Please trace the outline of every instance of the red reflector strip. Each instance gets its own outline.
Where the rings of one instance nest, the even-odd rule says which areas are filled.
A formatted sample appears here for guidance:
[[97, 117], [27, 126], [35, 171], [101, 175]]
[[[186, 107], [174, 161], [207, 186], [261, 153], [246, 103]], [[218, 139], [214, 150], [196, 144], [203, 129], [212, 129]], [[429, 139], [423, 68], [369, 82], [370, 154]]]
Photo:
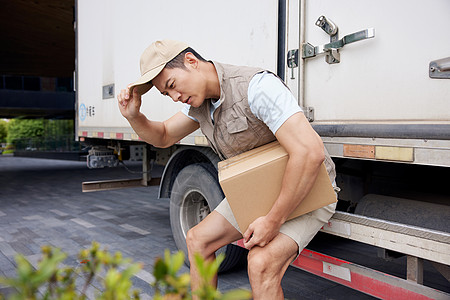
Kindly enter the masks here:
[[87, 137], [88, 136], [88, 132], [87, 131], [83, 131], [82, 134], [82, 136]]
[[104, 136], [104, 132], [98, 132], [97, 134], [98, 138], [103, 138]]
[[123, 139], [124, 135], [123, 133], [116, 133], [116, 139]]
[[[296, 260], [291, 264], [301, 269], [349, 287], [367, 294], [383, 299], [403, 299], [407, 300], [416, 299], [433, 299], [417, 292], [409, 290], [393, 284], [404, 280], [390, 275], [360, 266], [356, 267], [362, 270], [370, 270], [370, 272], [364, 273], [357, 272], [355, 265], [349, 262], [325, 255], [306, 249], [304, 249]], [[374, 277], [386, 278], [386, 281], [380, 280]], [[341, 272], [345, 269], [348, 272]], [[376, 275], [378, 276], [371, 276], [368, 274]]]
[[[433, 299], [448, 299], [449, 294], [400, 278], [343, 260], [306, 249], [304, 249], [299, 256], [291, 265], [316, 275], [330, 280], [375, 297], [382, 299], [418, 300]], [[243, 248], [243, 238], [233, 243]]]

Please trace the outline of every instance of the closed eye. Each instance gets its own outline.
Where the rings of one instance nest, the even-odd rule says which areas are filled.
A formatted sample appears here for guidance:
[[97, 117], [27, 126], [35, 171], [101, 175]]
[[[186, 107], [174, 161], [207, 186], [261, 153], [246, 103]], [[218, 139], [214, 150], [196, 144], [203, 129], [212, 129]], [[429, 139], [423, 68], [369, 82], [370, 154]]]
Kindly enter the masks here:
[[[169, 86], [169, 82], [171, 79], [169, 78], [166, 82], [165, 89], [174, 89], [175, 85], [174, 83], [175, 83], [174, 79]], [[161, 92], [161, 94], [163, 94], [165, 96], [169, 96], [169, 94], [168, 93], [164, 91], [165, 92]]]

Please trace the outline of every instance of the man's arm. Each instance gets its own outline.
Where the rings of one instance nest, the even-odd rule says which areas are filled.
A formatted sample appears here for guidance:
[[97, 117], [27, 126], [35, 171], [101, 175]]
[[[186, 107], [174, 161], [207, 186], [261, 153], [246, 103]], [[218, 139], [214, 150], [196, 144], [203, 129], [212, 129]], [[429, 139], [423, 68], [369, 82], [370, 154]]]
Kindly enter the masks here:
[[130, 91], [129, 88], [122, 90], [118, 96], [118, 100], [119, 108], [123, 116], [127, 119], [131, 126], [141, 139], [150, 144], [157, 147], [165, 148], [170, 146], [177, 142], [184, 137], [199, 128], [199, 124], [185, 115], [181, 112], [179, 112], [167, 120], [163, 122], [152, 121], [146, 118], [146, 116], [140, 112], [141, 100], [141, 95], [148, 91], [150, 84], [136, 87]]
[[324, 147], [321, 139], [313, 129], [305, 117], [303, 113], [296, 113], [289, 118], [276, 132], [276, 136], [278, 140], [288, 153], [289, 157], [283, 179], [280, 193], [272, 208], [268, 214], [255, 220], [249, 227], [244, 234], [244, 246], [249, 249], [256, 245], [263, 247], [269, 243], [279, 232], [281, 226], [290, 214], [301, 202], [307, 195], [311, 189], [319, 172], [321, 164], [324, 160]]

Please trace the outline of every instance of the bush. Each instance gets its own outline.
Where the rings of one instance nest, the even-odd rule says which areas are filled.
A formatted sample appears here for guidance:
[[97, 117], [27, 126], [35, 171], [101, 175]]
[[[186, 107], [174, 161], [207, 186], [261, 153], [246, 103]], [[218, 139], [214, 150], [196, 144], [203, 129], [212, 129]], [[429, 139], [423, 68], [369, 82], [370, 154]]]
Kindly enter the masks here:
[[35, 119], [12, 119], [7, 124], [7, 135], [6, 140], [9, 144], [13, 144], [18, 150], [33, 149], [43, 151], [67, 151], [76, 150], [74, 148], [78, 148], [78, 143], [75, 143], [74, 132], [74, 125], [72, 120], [57, 120]]
[[9, 154], [14, 153], [15, 149], [14, 145], [10, 144], [8, 144], [3, 151], [2, 154]]
[[[42, 247], [42, 257], [35, 270], [22, 254], [16, 257], [17, 267], [17, 278], [0, 278], [0, 282], [14, 288], [17, 292], [8, 298], [12, 300], [39, 299], [86, 299], [86, 292], [94, 281], [101, 283], [102, 292], [96, 295], [96, 299], [110, 300], [117, 299], [139, 299], [139, 290], [132, 290], [131, 277], [142, 269], [142, 265], [123, 258], [119, 251], [113, 255], [105, 250], [101, 250], [98, 243], [93, 242], [91, 248], [83, 250], [79, 253], [81, 268], [65, 267], [60, 267], [61, 263], [66, 259], [67, 255], [58, 249], [47, 246]], [[152, 285], [155, 290], [155, 300], [171, 299], [192, 299], [192, 293], [190, 289], [190, 274], [177, 275], [184, 261], [183, 251], [172, 254], [167, 249], [163, 257], [156, 260], [153, 273], [156, 280]], [[214, 262], [205, 262], [201, 257], [196, 256], [196, 265], [202, 279], [201, 288], [194, 293], [201, 299], [251, 299], [251, 292], [243, 290], [235, 290], [223, 294], [210, 284], [217, 271], [223, 256], [219, 256]], [[80, 277], [85, 277], [77, 287]]]
[[33, 120], [23, 119], [12, 119], [8, 124], [8, 131], [7, 142], [13, 144], [19, 139], [28, 138], [39, 138], [43, 136], [44, 132], [44, 120], [40, 119]]

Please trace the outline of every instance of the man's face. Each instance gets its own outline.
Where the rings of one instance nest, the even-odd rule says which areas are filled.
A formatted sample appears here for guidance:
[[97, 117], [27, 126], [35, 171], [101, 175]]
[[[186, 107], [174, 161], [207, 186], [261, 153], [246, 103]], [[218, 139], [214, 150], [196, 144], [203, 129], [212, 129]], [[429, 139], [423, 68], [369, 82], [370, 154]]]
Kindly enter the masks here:
[[187, 69], [177, 68], [172, 69], [164, 68], [152, 81], [153, 85], [164, 95], [170, 96], [175, 102], [179, 102], [186, 103], [194, 107], [199, 107], [203, 102], [205, 98], [205, 92], [206, 90], [205, 83], [199, 71], [195, 68], [188, 64], [186, 64]]

